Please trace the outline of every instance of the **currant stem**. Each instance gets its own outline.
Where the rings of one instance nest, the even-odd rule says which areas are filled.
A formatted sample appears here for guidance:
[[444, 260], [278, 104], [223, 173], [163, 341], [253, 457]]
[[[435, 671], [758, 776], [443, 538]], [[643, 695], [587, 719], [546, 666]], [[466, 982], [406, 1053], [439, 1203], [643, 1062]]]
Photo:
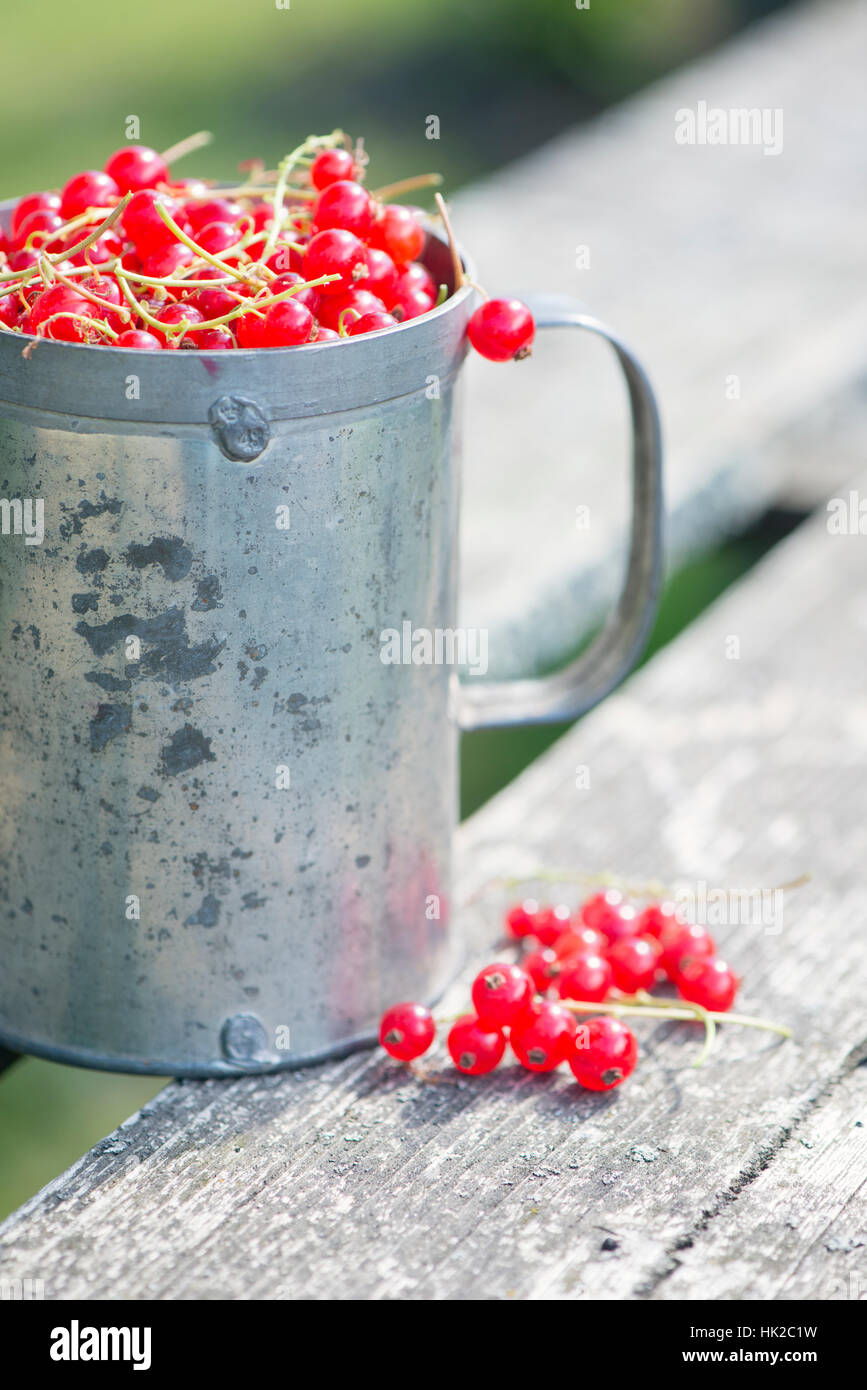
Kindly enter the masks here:
[[456, 293], [464, 284], [465, 276], [463, 267], [451, 224], [446, 204], [441, 194], [438, 191], [435, 195], [436, 204], [446, 232], [454, 270], [454, 292]]
[[160, 157], [167, 166], [191, 153], [210, 144], [213, 139], [212, 133], [205, 131], [200, 131], [175, 144], [162, 153]]
[[272, 200], [273, 216], [260, 259], [265, 260], [272, 254], [279, 234], [279, 225], [284, 209], [283, 205], [290, 173], [296, 162], [310, 150], [332, 148], [342, 142], [344, 138], [342, 130], [335, 130], [328, 136], [319, 137], [310, 136], [281, 161]]
[[438, 186], [443, 183], [443, 175], [433, 172], [403, 179], [381, 187], [373, 191], [372, 196], [379, 201], [387, 201], [408, 192], [427, 187]]

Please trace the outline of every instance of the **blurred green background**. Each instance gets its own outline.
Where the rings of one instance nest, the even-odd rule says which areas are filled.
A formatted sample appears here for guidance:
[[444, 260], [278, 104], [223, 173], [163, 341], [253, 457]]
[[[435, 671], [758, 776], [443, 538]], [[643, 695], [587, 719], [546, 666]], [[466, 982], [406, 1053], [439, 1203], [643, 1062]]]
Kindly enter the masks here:
[[[272, 0], [211, 0], [207, 6], [184, 0], [157, 0], [135, 9], [98, 0], [40, 0], [39, 4], [4, 8], [0, 126], [6, 133], [0, 165], [0, 199], [60, 184], [79, 168], [98, 167], [124, 140], [127, 117], [139, 117], [142, 141], [161, 150], [199, 128], [214, 132], [214, 145], [178, 167], [182, 173], [231, 178], [239, 162], [260, 155], [270, 167], [307, 134], [342, 127], [368, 144], [371, 186], [435, 167], [444, 174], [448, 192], [509, 161], [711, 46], [787, 0], [593, 0], [581, 11], [569, 0], [342, 0], [294, 0], [283, 10]], [[163, 1081], [99, 1074], [27, 1058], [0, 1075], [0, 1218], [23, 1202], [157, 1091]], [[654, 638], [654, 649], [674, 635], [779, 537], [776, 521], [697, 563], [670, 581]], [[465, 740], [462, 797], [465, 815], [494, 793], [563, 732], [559, 729], [482, 733]], [[425, 140], [425, 119], [439, 116], [440, 140]]]

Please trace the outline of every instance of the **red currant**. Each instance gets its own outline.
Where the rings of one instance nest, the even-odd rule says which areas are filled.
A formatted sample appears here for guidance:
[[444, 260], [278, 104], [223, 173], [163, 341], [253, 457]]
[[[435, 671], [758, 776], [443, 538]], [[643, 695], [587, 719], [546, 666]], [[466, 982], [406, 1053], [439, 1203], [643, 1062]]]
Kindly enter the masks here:
[[482, 356], [492, 361], [518, 360], [529, 355], [535, 332], [535, 324], [530, 310], [518, 300], [492, 299], [484, 302], [470, 318], [467, 329], [470, 343]]
[[393, 296], [397, 288], [398, 273], [394, 263], [385, 251], [369, 246], [366, 251], [368, 274], [364, 282], [365, 288], [379, 298], [385, 305]]
[[518, 965], [496, 963], [486, 966], [477, 976], [472, 987], [472, 1002], [480, 1022], [485, 1025], [498, 1028], [512, 1027], [527, 1011], [535, 994], [532, 980]]
[[315, 279], [327, 274], [337, 274], [340, 278], [319, 287], [322, 295], [338, 295], [353, 287], [356, 282], [367, 270], [365, 248], [363, 242], [349, 231], [335, 228], [321, 231], [311, 238], [304, 255], [303, 273], [307, 279]]
[[650, 936], [659, 939], [664, 928], [679, 920], [677, 907], [675, 903], [668, 901], [649, 904], [639, 916], [638, 929], [640, 935]]
[[[243, 234], [231, 223], [215, 221], [199, 230], [195, 239], [198, 246], [209, 254], [219, 256], [238, 244]], [[230, 264], [233, 258], [227, 258]]]
[[384, 306], [380, 300], [365, 287], [351, 289], [338, 295], [332, 295], [322, 299], [317, 314], [321, 324], [338, 332], [342, 323], [347, 328], [354, 320], [356, 315], [360, 317], [369, 313], [384, 312]]
[[533, 929], [533, 933], [543, 946], [554, 946], [570, 927], [571, 921], [571, 912], [567, 905], [559, 904], [552, 907], [540, 907], [536, 914]]
[[[238, 308], [240, 295], [234, 287], [240, 282], [235, 281], [228, 271], [220, 271], [215, 268], [209, 267], [199, 272], [194, 272], [188, 277], [193, 293], [188, 296], [187, 302], [193, 305], [201, 311], [204, 320], [219, 318]], [[223, 280], [227, 283], [225, 288], [214, 287], [195, 290], [194, 283], [197, 278], [209, 280]]]
[[147, 258], [165, 245], [175, 244], [175, 236], [162, 220], [157, 209], [161, 207], [176, 221], [182, 216], [181, 205], [167, 193], [148, 188], [135, 192], [121, 215], [120, 222], [126, 237], [133, 242], [139, 255]]
[[239, 348], [246, 349], [260, 348], [264, 346], [263, 339], [265, 324], [265, 317], [251, 311], [240, 316], [234, 321], [236, 335]]
[[638, 916], [634, 908], [626, 902], [619, 890], [610, 889], [594, 895], [582, 905], [581, 914], [586, 925], [602, 933], [610, 944], [624, 937], [636, 935], [638, 931]]
[[638, 1054], [637, 1040], [631, 1030], [620, 1020], [610, 1017], [599, 1017], [580, 1025], [569, 1060], [570, 1067], [578, 1083], [589, 1090], [600, 1092], [611, 1090], [622, 1083], [634, 1070]]
[[[201, 313], [191, 303], [171, 302], [162, 307], [154, 314], [154, 318], [163, 324], [174, 325], [185, 323], [192, 329], [195, 325], [204, 321]], [[163, 347], [172, 348], [177, 348], [184, 334], [176, 333], [169, 335], [162, 334], [153, 325], [150, 330], [161, 340]]]
[[[34, 331], [54, 315], [61, 313], [89, 316], [93, 306], [85, 298], [63, 284], [57, 284], [39, 294], [30, 309], [31, 324]], [[67, 320], [66, 326], [59, 322], [55, 327], [57, 331], [48, 334], [49, 337], [78, 330], [71, 320]]]
[[104, 170], [115, 182], [121, 194], [131, 191], [154, 187], [160, 183], [168, 181], [169, 173], [166, 165], [159, 155], [149, 147], [137, 145], [127, 145], [116, 151], [107, 161]]
[[653, 937], [627, 937], [615, 942], [608, 950], [607, 959], [613, 971], [615, 986], [627, 994], [650, 989], [655, 980], [661, 948]]
[[530, 1013], [512, 1028], [510, 1039], [511, 1046], [522, 1066], [531, 1071], [542, 1072], [553, 1070], [568, 1058], [577, 1029], [576, 1022], [571, 1012], [558, 1003], [543, 1000], [536, 1004]]
[[322, 150], [315, 158], [310, 170], [311, 181], [315, 189], [321, 190], [338, 181], [351, 180], [356, 172], [353, 156], [348, 150], [340, 148]]
[[178, 241], [173, 241], [161, 247], [145, 257], [143, 261], [144, 273], [153, 278], [171, 278], [182, 268], [192, 263], [195, 258], [193, 251], [184, 244]]
[[341, 340], [339, 333], [326, 327], [319, 325], [317, 331], [315, 342], [337, 341]]
[[601, 955], [607, 948], [607, 940], [602, 933], [593, 928], [574, 923], [554, 942], [554, 949], [559, 958], [564, 959], [579, 954], [586, 954]]
[[530, 952], [521, 958], [521, 967], [530, 977], [537, 991], [543, 994], [554, 984], [558, 977], [561, 969], [561, 962], [555, 950], [549, 947]]
[[[47, 209], [37, 209], [21, 220], [12, 242], [13, 248], [17, 250], [32, 249], [55, 249], [57, 242], [55, 234], [64, 224], [58, 213]], [[27, 244], [30, 238], [29, 249]]]
[[10, 219], [9, 231], [10, 245], [15, 242], [22, 222], [34, 212], [43, 211], [59, 213], [61, 208], [61, 199], [57, 193], [36, 193], [24, 196], [18, 201]]
[[192, 348], [211, 351], [216, 350], [234, 349], [236, 345], [235, 340], [229, 328], [223, 325], [219, 325], [210, 329], [204, 329], [200, 331], [193, 331], [186, 335], [181, 344], [182, 348]]
[[485, 1025], [474, 1015], [468, 1014], [460, 1017], [453, 1025], [448, 1036], [447, 1045], [451, 1058], [460, 1071], [470, 1075], [481, 1075], [493, 1071], [502, 1059], [506, 1044], [505, 1035], [499, 1030]]
[[112, 346], [140, 350], [162, 350], [162, 343], [152, 334], [146, 331], [129, 329], [119, 335]]
[[662, 952], [659, 963], [670, 979], [674, 979], [684, 958], [706, 958], [715, 955], [716, 944], [705, 926], [675, 921], [663, 928], [660, 939]]
[[390, 204], [383, 208], [370, 233], [370, 245], [386, 252], [397, 266], [403, 267], [417, 260], [424, 250], [426, 239], [425, 232], [410, 209], [402, 205]]
[[368, 333], [374, 332], [397, 325], [398, 320], [384, 310], [370, 312], [354, 322], [349, 323], [346, 331], [348, 336], [358, 336]]
[[534, 921], [539, 908], [538, 902], [534, 899], [527, 899], [511, 908], [506, 913], [505, 923], [508, 933], [516, 939], [521, 939], [534, 933]]
[[426, 313], [434, 307], [435, 298], [421, 289], [402, 287], [398, 282], [398, 288], [393, 301], [389, 308], [392, 313], [402, 321], [407, 321]]
[[348, 231], [363, 239], [367, 237], [373, 225], [375, 213], [374, 205], [369, 193], [362, 185], [350, 180], [339, 180], [328, 184], [320, 194], [313, 208], [313, 221], [318, 231], [340, 228]]
[[390, 1056], [402, 1061], [411, 1061], [422, 1055], [430, 1048], [435, 1036], [435, 1025], [430, 1011], [419, 1003], [405, 1002], [391, 1007], [383, 1015], [380, 1023], [379, 1038], [380, 1043]]
[[741, 981], [724, 960], [712, 956], [707, 958], [688, 958], [682, 961], [675, 978], [676, 988], [683, 999], [714, 1012], [725, 1012], [731, 1009]]
[[20, 311], [20, 306], [16, 295], [12, 294], [8, 294], [0, 297], [0, 323], [10, 327], [14, 327]]
[[272, 304], [267, 311], [261, 341], [261, 346], [273, 348], [296, 345], [308, 342], [315, 337], [315, 321], [309, 309], [296, 299], [288, 299]]
[[563, 961], [557, 983], [558, 992], [561, 998], [581, 1000], [588, 1002], [602, 1002], [607, 996], [614, 983], [614, 975], [612, 967], [606, 959], [600, 955], [582, 954]]
[[[200, 201], [188, 201], [185, 206], [185, 215], [193, 234], [215, 222], [236, 223], [243, 213], [241, 205], [230, 199], [216, 197]], [[272, 215], [272, 210], [267, 206], [263, 209], [269, 219]]]
[[118, 199], [120, 191], [114, 179], [101, 171], [87, 170], [72, 177], [62, 189], [59, 210], [64, 221], [69, 220], [85, 212], [90, 208], [108, 208]]

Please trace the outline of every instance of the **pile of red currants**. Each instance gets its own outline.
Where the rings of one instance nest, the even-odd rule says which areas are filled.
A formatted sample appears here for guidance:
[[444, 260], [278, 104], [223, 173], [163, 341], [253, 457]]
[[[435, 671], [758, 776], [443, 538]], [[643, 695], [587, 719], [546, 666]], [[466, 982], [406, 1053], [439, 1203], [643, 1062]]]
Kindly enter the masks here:
[[[714, 941], [705, 927], [683, 921], [672, 902], [655, 902], [639, 910], [616, 889], [593, 894], [575, 913], [568, 906], [541, 906], [533, 899], [514, 906], [506, 916], [506, 929], [523, 950], [518, 962], [489, 964], [476, 977], [472, 987], [473, 1011], [452, 1021], [446, 1044], [455, 1067], [468, 1075], [482, 1075], [498, 1067], [508, 1044], [522, 1066], [532, 1072], [549, 1072], [566, 1062], [580, 1085], [594, 1091], [609, 1091], [620, 1085], [635, 1069], [638, 1043], [623, 1016], [701, 1021], [706, 1027], [706, 1049], [713, 1040], [714, 1020], [724, 1018], [732, 1008], [740, 982], [731, 967], [717, 956]], [[437, 1029], [430, 1011], [418, 1003], [402, 1003], [386, 1011], [381, 1021], [379, 1039], [387, 1053], [409, 1063], [429, 1051]], [[647, 993], [658, 983], [673, 983], [680, 999], [669, 1003]], [[789, 1030], [760, 1020], [731, 1016], [732, 1021], [789, 1036]]]
[[[364, 186], [366, 159], [362, 148], [339, 132], [307, 139], [270, 173], [253, 163], [245, 180], [231, 189], [171, 175], [168, 157], [141, 145], [127, 145], [110, 156], [103, 170], [77, 172], [60, 191], [27, 194], [14, 207], [7, 233], [0, 232], [0, 329], [35, 338], [141, 350], [282, 348], [337, 341], [387, 329], [430, 312], [449, 294], [446, 286], [436, 284], [422, 259], [427, 239], [421, 210], [385, 200], [383, 195], [439, 182], [437, 175], [409, 179], [375, 195]], [[471, 319], [467, 333], [473, 346], [490, 360], [509, 360], [527, 355], [535, 333], [532, 315], [518, 300], [485, 300]], [[457, 282], [463, 270], [449, 231]]]

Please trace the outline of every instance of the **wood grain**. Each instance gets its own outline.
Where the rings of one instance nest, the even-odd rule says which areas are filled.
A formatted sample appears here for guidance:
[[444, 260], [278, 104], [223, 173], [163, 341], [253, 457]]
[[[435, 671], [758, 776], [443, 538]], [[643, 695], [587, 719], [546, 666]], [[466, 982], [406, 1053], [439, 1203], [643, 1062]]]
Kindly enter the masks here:
[[[459, 896], [470, 961], [444, 1011], [462, 1007], [472, 966], [493, 955], [506, 894], [486, 882], [547, 863], [728, 888], [769, 887], [811, 870], [811, 883], [786, 898], [782, 923], [717, 928], [723, 949], [746, 974], [741, 1007], [791, 1024], [797, 1040], [785, 1043], [726, 1026], [706, 1069], [691, 1068], [698, 1044], [692, 1025], [643, 1026], [641, 1066], [623, 1091], [600, 1097], [581, 1091], [564, 1076], [537, 1079], [510, 1066], [480, 1083], [455, 1075], [437, 1052], [425, 1083], [376, 1052], [282, 1077], [174, 1085], [0, 1227], [0, 1271], [5, 1278], [43, 1277], [48, 1298], [521, 1298], [776, 1297], [798, 1287], [829, 1288], [843, 1266], [824, 1238], [829, 1219], [848, 1238], [863, 1228], [853, 1215], [864, 1167], [848, 1124], [863, 1096], [865, 1045], [863, 923], [867, 752], [867, 537], [831, 535], [822, 516], [798, 532], [690, 630], [462, 829]], [[824, 1223], [813, 1211], [818, 1172], [827, 1194]], [[764, 1199], [792, 1173], [790, 1200]], [[577, 766], [589, 768], [590, 790], [576, 791]], [[802, 1220], [796, 1261], [789, 1225]]]
[[[588, 125], [569, 133], [458, 197], [453, 212], [455, 231], [476, 259], [479, 281], [493, 294], [570, 293], [619, 330], [643, 359], [659, 395], [667, 450], [670, 558], [673, 566], [740, 529], [794, 491], [810, 507], [847, 478], [852, 468], [837, 449], [819, 446], [806, 469], [776, 439], [825, 415], [863, 377], [867, 351], [867, 287], [862, 269], [867, 231], [867, 109], [862, 90], [867, 11], [857, 0], [792, 7]], [[628, 502], [626, 404], [612, 356], [585, 334], [541, 334], [530, 361], [501, 369], [477, 360], [468, 363], [462, 625], [488, 628], [491, 674], [516, 675], [561, 662], [607, 606], [619, 582]], [[703, 101], [715, 107], [783, 110], [783, 151], [767, 157], [757, 146], [680, 146], [674, 141], [675, 113]], [[586, 248], [590, 266], [578, 268], [578, 248]]]

